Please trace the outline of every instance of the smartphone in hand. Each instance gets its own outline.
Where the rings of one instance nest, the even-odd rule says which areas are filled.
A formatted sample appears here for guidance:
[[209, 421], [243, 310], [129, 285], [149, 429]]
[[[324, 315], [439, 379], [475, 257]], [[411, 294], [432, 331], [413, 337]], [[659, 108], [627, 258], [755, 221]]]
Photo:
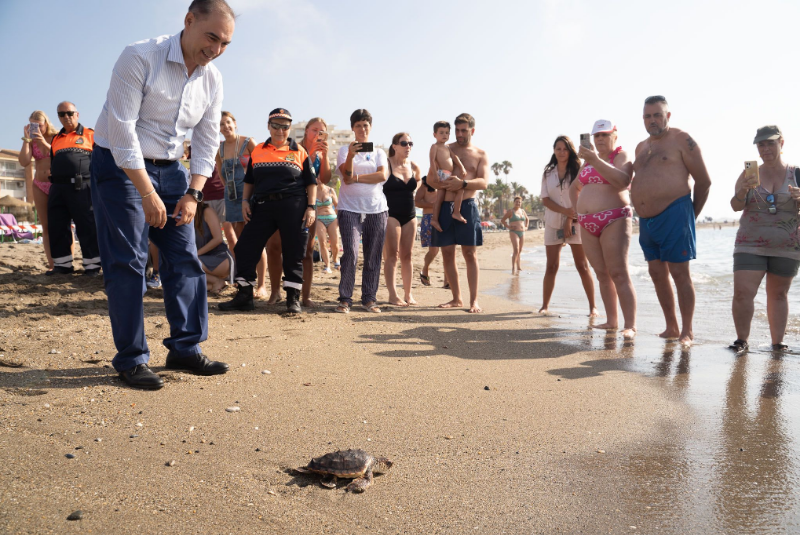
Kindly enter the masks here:
[[591, 134], [585, 133], [584, 134], [580, 134], [580, 145], [586, 148], [590, 149], [592, 148], [591, 143]]
[[32, 136], [39, 133], [40, 131], [40, 127], [39, 123], [32, 122], [29, 126], [29, 136], [33, 137]]
[[745, 161], [744, 165], [745, 167], [745, 179], [748, 180], [753, 177], [755, 177], [758, 185], [760, 185], [760, 180], [758, 168], [758, 161]]
[[361, 148], [356, 151], [358, 152], [373, 152], [374, 148], [373, 143], [371, 142], [364, 142], [366, 143], [361, 143]]

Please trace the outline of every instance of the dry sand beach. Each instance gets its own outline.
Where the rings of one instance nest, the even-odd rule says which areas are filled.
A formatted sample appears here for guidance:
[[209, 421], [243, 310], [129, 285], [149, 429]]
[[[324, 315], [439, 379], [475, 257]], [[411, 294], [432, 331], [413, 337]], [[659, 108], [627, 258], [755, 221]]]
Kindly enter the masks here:
[[[662, 451], [694, 425], [694, 411], [656, 379], [621, 369], [630, 349], [617, 336], [598, 341], [580, 318], [572, 329], [500, 297], [482, 296], [483, 315], [434, 308], [451, 296], [442, 286], [440, 259], [431, 270], [434, 287], [415, 286], [416, 308], [385, 307], [386, 288], [378, 294], [385, 313], [333, 313], [339, 276], [316, 273], [312, 297], [322, 306], [299, 317], [281, 317], [284, 306], [257, 302], [255, 313], [221, 314], [214, 305], [227, 297], [210, 298], [209, 339], [203, 346], [206, 353], [232, 365], [227, 375], [207, 378], [162, 369], [167, 350], [160, 344], [167, 328], [160, 291], [149, 291], [144, 301], [152, 367], [166, 378], [166, 387], [156, 393], [125, 388], [110, 365], [114, 352], [102, 283], [77, 276], [44, 277], [44, 256], [40, 246], [1, 244], [0, 259], [0, 532], [15, 533], [610, 533], [692, 532], [691, 521], [676, 513], [670, 500], [683, 500], [670, 485], [680, 468]], [[360, 448], [389, 457], [396, 465], [361, 496], [321, 487], [315, 477], [292, 475], [290, 469], [335, 449]], [[510, 247], [506, 232], [488, 234], [480, 251], [483, 290], [508, 283]], [[541, 243], [541, 232], [529, 232], [528, 244]], [[82, 510], [82, 521], [67, 521], [67, 515]], [[415, 247], [415, 268], [421, 264], [421, 248]]]

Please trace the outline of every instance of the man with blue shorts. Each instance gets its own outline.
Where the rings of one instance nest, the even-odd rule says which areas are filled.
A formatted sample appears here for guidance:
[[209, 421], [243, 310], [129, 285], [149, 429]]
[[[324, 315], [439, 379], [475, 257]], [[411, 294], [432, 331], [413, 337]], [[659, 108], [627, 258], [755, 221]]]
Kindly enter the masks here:
[[[453, 174], [444, 181], [429, 177], [430, 186], [447, 191], [441, 210], [439, 220], [442, 232], [432, 229], [432, 247], [441, 247], [446, 278], [449, 283], [453, 296], [453, 300], [438, 306], [442, 308], [454, 308], [463, 306], [456, 263], [456, 246], [460, 245], [466, 266], [470, 297], [469, 313], [482, 312], [477, 299], [479, 276], [479, 266], [477, 256], [477, 247], [482, 245], [482, 236], [480, 214], [474, 199], [476, 192], [487, 188], [489, 172], [488, 158], [484, 151], [474, 146], [471, 141], [475, 128], [475, 120], [470, 114], [462, 113], [454, 121], [456, 142], [449, 145], [452, 153], [458, 157], [466, 169], [466, 176], [460, 177]], [[466, 220], [466, 224], [452, 219], [452, 213], [455, 194], [460, 188], [465, 190], [461, 208], [461, 214]]]
[[[638, 144], [635, 154], [634, 176], [631, 188], [632, 204], [639, 218], [639, 239], [659, 301], [666, 320], [666, 330], [659, 335], [663, 338], [678, 338], [681, 343], [691, 344], [693, 340], [692, 322], [695, 305], [695, 293], [690, 274], [689, 261], [696, 258], [695, 222], [708, 198], [711, 181], [699, 147], [688, 133], [669, 126], [670, 113], [666, 99], [662, 96], [652, 96], [645, 100], [643, 120], [650, 137]], [[682, 321], [679, 327], [670, 279], [675, 281]], [[690, 175], [694, 182], [693, 196], [690, 184]]]

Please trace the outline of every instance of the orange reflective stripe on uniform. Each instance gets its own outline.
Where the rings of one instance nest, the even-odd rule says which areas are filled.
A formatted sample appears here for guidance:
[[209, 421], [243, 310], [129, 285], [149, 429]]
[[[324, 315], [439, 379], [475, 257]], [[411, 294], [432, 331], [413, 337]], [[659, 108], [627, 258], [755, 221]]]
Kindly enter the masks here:
[[73, 132], [65, 133], [63, 130], [54, 137], [51, 146], [51, 154], [53, 156], [62, 151], [77, 152], [85, 151], [91, 154], [94, 143], [94, 129], [81, 126]]
[[282, 165], [295, 166], [302, 171], [304, 162], [308, 157], [306, 150], [301, 146], [293, 142], [279, 148], [267, 143], [257, 145], [251, 154], [251, 160], [254, 168], [261, 167], [281, 166]]

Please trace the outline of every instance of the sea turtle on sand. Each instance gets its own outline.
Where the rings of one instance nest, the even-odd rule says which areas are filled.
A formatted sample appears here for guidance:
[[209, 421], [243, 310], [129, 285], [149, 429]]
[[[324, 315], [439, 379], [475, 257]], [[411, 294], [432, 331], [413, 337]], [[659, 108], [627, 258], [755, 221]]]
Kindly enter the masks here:
[[348, 449], [350, 450], [332, 452], [313, 459], [307, 466], [294, 469], [300, 473], [315, 473], [325, 476], [320, 483], [324, 486], [330, 488], [336, 488], [338, 478], [348, 478], [354, 480], [345, 488], [351, 492], [362, 492], [371, 485], [373, 478], [373, 473], [383, 473], [389, 470], [394, 463], [385, 457], [375, 457], [360, 449]]

